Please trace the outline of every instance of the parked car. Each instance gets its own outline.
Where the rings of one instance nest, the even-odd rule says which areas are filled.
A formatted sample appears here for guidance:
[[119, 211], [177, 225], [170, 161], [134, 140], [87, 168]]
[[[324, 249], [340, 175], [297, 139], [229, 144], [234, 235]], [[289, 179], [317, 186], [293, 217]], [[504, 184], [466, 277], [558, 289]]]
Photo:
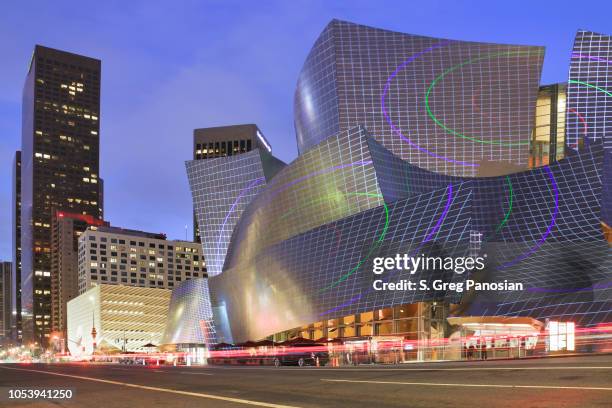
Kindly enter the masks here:
[[[279, 367], [283, 365], [296, 365], [301, 367], [307, 365], [314, 366], [318, 365], [323, 366], [327, 364], [329, 360], [329, 355], [327, 351], [320, 351], [323, 345], [319, 344], [294, 344], [288, 351], [280, 353], [275, 356], [273, 361], [275, 366]], [[309, 348], [313, 348], [313, 350], [308, 350]]]

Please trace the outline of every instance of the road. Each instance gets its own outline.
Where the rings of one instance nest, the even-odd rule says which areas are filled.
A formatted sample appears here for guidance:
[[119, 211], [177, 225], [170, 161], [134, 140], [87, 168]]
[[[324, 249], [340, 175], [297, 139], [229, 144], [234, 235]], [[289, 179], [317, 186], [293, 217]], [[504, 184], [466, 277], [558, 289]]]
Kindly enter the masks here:
[[[494, 407], [612, 407], [612, 356], [604, 356], [572, 357], [529, 360], [411, 364], [396, 366], [348, 367], [344, 368], [318, 367], [160, 367], [129, 366], [80, 363], [48, 365], [38, 364], [20, 365], [0, 364], [0, 406], [43, 407], [88, 407], [100, 408], [143, 407], [147, 408], [192, 407], [350, 407]], [[55, 401], [8, 401], [7, 390], [14, 387], [27, 388], [73, 388], [75, 395], [71, 400]]]

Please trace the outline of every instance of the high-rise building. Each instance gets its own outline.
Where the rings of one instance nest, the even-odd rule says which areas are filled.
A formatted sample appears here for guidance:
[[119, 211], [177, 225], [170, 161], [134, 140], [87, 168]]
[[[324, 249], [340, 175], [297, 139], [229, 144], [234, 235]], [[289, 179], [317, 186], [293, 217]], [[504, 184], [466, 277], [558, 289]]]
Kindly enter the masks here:
[[23, 91], [22, 121], [21, 190], [22, 197], [21, 230], [21, 248], [22, 322], [25, 341], [40, 341], [43, 345], [47, 343], [51, 328], [51, 226], [53, 209], [58, 209], [102, 219], [103, 208], [99, 170], [100, 86], [101, 60], [36, 45], [30, 64]]
[[78, 272], [78, 291], [80, 295], [95, 285], [108, 284], [152, 288], [171, 289], [182, 281], [193, 278], [206, 277], [206, 272], [202, 265], [202, 249], [200, 244], [187, 241], [176, 241], [166, 240], [165, 234], [152, 233], [106, 226], [91, 226], [79, 237]]
[[[110, 353], [119, 351], [128, 352], [144, 352], [151, 351], [149, 344], [159, 345], [163, 334], [167, 319], [171, 293], [169, 289], [135, 287], [131, 286], [102, 284], [91, 288], [76, 298], [68, 302], [68, 326], [67, 344], [72, 356], [91, 355], [93, 351], [104, 353]], [[95, 338], [92, 333], [95, 327]]]
[[12, 328], [12, 283], [11, 285], [12, 277], [12, 262], [0, 262], [0, 340], [5, 341], [9, 340], [11, 338]]
[[[256, 148], [261, 148], [271, 152], [271, 146], [257, 126], [254, 124], [243, 124], [241, 125], [235, 125], [205, 128], [195, 129], [193, 136], [193, 160], [197, 160], [232, 156], [248, 152]], [[201, 242], [201, 238], [196, 216], [194, 210], [193, 221], [193, 233], [195, 242]]]
[[13, 254], [12, 283], [12, 336], [15, 341], [19, 343], [22, 339], [21, 312], [21, 219], [21, 151], [16, 151], [13, 164], [12, 208], [12, 250]]
[[66, 339], [66, 303], [79, 295], [78, 286], [78, 238], [90, 225], [97, 226], [107, 225], [109, 224], [92, 216], [59, 211], [55, 211], [52, 218], [51, 265], [51, 294], [52, 298], [51, 319], [52, 332], [61, 333], [60, 339]]

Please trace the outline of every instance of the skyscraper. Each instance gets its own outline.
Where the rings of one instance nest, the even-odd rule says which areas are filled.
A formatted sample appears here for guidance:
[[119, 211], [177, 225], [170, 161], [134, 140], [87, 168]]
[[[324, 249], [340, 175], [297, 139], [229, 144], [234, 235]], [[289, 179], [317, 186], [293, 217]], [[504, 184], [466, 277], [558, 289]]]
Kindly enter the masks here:
[[[248, 152], [260, 147], [271, 153], [271, 147], [269, 143], [255, 124], [243, 124], [241, 125], [235, 125], [205, 128], [195, 129], [193, 136], [193, 159], [197, 160], [230, 156], [236, 155]], [[201, 242], [201, 237], [194, 210], [193, 221], [193, 233], [195, 242]]]
[[100, 73], [101, 61], [96, 59], [36, 45], [33, 54], [23, 91], [22, 122], [22, 175], [21, 188], [22, 199], [21, 228], [22, 268], [21, 273], [22, 295], [22, 319], [24, 340], [46, 344], [51, 328], [51, 220], [53, 211], [60, 210], [102, 218], [101, 186], [99, 172]]
[[16, 342], [20, 342], [22, 338], [21, 315], [21, 151], [16, 151], [13, 166], [13, 176], [12, 217], [12, 231], [13, 235], [12, 239], [13, 247], [12, 290], [12, 304], [11, 308], [13, 313], [12, 326], [13, 331], [12, 336]]
[[12, 270], [12, 262], [0, 262], [0, 340], [5, 341], [11, 337], [11, 323], [12, 319], [11, 315], [12, 309], [11, 305], [12, 303], [12, 286], [11, 282]]

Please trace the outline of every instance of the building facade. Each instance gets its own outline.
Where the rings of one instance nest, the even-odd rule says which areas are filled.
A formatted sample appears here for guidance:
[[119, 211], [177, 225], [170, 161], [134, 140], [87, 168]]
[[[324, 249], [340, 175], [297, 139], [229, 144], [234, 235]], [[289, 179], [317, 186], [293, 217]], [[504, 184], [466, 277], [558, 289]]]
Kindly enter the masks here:
[[78, 286], [78, 241], [81, 234], [90, 226], [100, 226], [109, 224], [90, 216], [60, 211], [55, 211], [52, 219], [51, 262], [51, 293], [52, 297], [51, 320], [52, 333], [56, 335], [61, 334], [62, 339], [66, 339], [67, 310], [66, 303], [79, 295]]
[[210, 277], [221, 273], [226, 253], [234, 226], [251, 200], [264, 185], [269, 180], [283, 167], [284, 163], [273, 156], [266, 150], [258, 148], [247, 153], [204, 160], [195, 160], [186, 162], [186, 167], [193, 199], [193, 203], [198, 225], [206, 225], [206, 229], [201, 231], [201, 246], [206, 260], [207, 272]]
[[[193, 160], [198, 160], [231, 156], [249, 152], [256, 148], [261, 148], [271, 153], [271, 146], [257, 126], [254, 124], [246, 124], [242, 125], [236, 125], [195, 129], [193, 135]], [[194, 211], [193, 222], [194, 242], [201, 242], [200, 232], [198, 226], [196, 216]]]
[[21, 217], [21, 151], [16, 151], [13, 163], [12, 183], [12, 243], [13, 263], [12, 272], [13, 270], [12, 283], [12, 309], [13, 313], [12, 330], [12, 337], [19, 344], [22, 339], [21, 310]]
[[[292, 170], [298, 170], [301, 157], [276, 176], [253, 201], [236, 226], [223, 272], [210, 280], [213, 297], [227, 315], [234, 341], [256, 339], [317, 322], [326, 328], [329, 321], [400, 306], [406, 310], [413, 310], [405, 305], [421, 303], [426, 310], [434, 301], [449, 305], [471, 304], [471, 310], [487, 310], [488, 296], [467, 302], [471, 298], [450, 290], [384, 291], [373, 290], [375, 280], [398, 282], [404, 280], [425, 281], [431, 289], [435, 278], [464, 285], [467, 275], [445, 270], [393, 271], [383, 276], [373, 274], [373, 260], [404, 254], [434, 258], [458, 258], [472, 256], [472, 233], [479, 232], [478, 256], [488, 255], [487, 268], [477, 276], [486, 281], [519, 280], [531, 288], [522, 297], [522, 307], [514, 307], [517, 315], [530, 309], [527, 305], [541, 303], [549, 291], [564, 290], [568, 299], [576, 296], [572, 291], [571, 276], [582, 276], [591, 292], [603, 295], [601, 307], [606, 307], [605, 294], [593, 289], [604, 284], [612, 274], [609, 252], [599, 226], [600, 175], [603, 153], [600, 145], [552, 165], [504, 177], [467, 179], [437, 175], [404, 163], [403, 173], [392, 168], [379, 151], [371, 148], [372, 173], [368, 178], [366, 169], [352, 170], [352, 175], [362, 171], [378, 191], [343, 192], [348, 201], [352, 195], [372, 197], [371, 208], [347, 214], [328, 212], [323, 203], [336, 210], [337, 199], [327, 196], [325, 176], [321, 170], [312, 182], [317, 187], [312, 191], [294, 180], [306, 183], [304, 176], [283, 177]], [[599, 304], [589, 313], [579, 314], [570, 302], [556, 315], [591, 324], [606, 321]], [[597, 266], [583, 271], [578, 258], [571, 262], [568, 250], [577, 240], [586, 244]], [[493, 298], [501, 303], [518, 295], [510, 291], [495, 294]], [[353, 134], [348, 133], [344, 136], [358, 152], [365, 151]], [[370, 329], [353, 334], [392, 334], [386, 329], [381, 332], [370, 322]], [[395, 185], [411, 187], [403, 192], [389, 189], [388, 178], [396, 178]], [[350, 185], [339, 172], [330, 176], [340, 186]], [[550, 275], [551, 258], [559, 260], [555, 276]], [[321, 222], [301, 229], [299, 222]], [[290, 206], [291, 199], [297, 199], [302, 205]], [[272, 211], [276, 217], [265, 218], [267, 211]], [[273, 201], [286, 210], [275, 210]], [[432, 333], [421, 326], [420, 334]], [[252, 208], [257, 218], [248, 217]], [[381, 146], [370, 139], [370, 146]]]
[[573, 152], [590, 143], [603, 143], [605, 152], [603, 176], [604, 178], [603, 193], [602, 219], [608, 227], [612, 226], [612, 36], [584, 30], [579, 30], [575, 38], [571, 56], [567, 89], [567, 99], [566, 144], [568, 151]]
[[[94, 353], [108, 354], [118, 352], [145, 352], [150, 351], [146, 344], [159, 345], [166, 323], [171, 291], [167, 289], [104, 284], [94, 286], [67, 303], [68, 312], [67, 337], [68, 349], [73, 357], [88, 356]], [[95, 338], [91, 333], [95, 327]]]
[[0, 339], [4, 342], [10, 341], [12, 337], [12, 268], [12, 262], [0, 262], [0, 320], [1, 318], [0, 327]]
[[566, 89], [567, 85], [563, 83], [541, 86], [536, 103], [535, 124], [532, 134], [530, 149], [530, 160], [529, 167], [540, 167], [544, 165], [551, 164], [565, 157], [565, 127], [566, 105]]
[[52, 211], [56, 208], [97, 218], [102, 218], [101, 185], [99, 171], [100, 85], [101, 64], [100, 60], [36, 45], [23, 89], [21, 169], [21, 283], [22, 287], [21, 298], [24, 340], [35, 340], [47, 344], [51, 329], [51, 227]]
[[[226, 159], [216, 167], [195, 162], [186, 164], [196, 210], [201, 207], [199, 225], [212, 236], [202, 240], [206, 257], [210, 250], [213, 269], [209, 282], [217, 333], [225, 341], [240, 342], [265, 338], [392, 336], [416, 342], [450, 338], [466, 331], [455, 326], [463, 321], [487, 325], [521, 320], [527, 333], [537, 332], [546, 319], [570, 321], [578, 326], [593, 326], [609, 321], [612, 305], [612, 255], [601, 231], [602, 208], [606, 205], [606, 150], [602, 137], [580, 144], [574, 152], [566, 151], [571, 88], [562, 84], [538, 88], [543, 48], [460, 42], [394, 33], [334, 20], [326, 27], [309, 54], [298, 79], [294, 111], [300, 157], [268, 178], [244, 166], [234, 167]], [[410, 269], [395, 266], [376, 272], [376, 260], [394, 258], [399, 254], [433, 263]], [[444, 266], [435, 259], [461, 260], [480, 257], [483, 266], [476, 270]], [[222, 202], [230, 171], [232, 175], [252, 174]], [[413, 281], [424, 287], [381, 290], [377, 288]], [[467, 287], [468, 281], [481, 285], [500, 284], [487, 291]], [[196, 313], [185, 317], [184, 327], [197, 325]], [[436, 281], [466, 288], [459, 291], [436, 285]], [[175, 301], [172, 308], [179, 310], [183, 302]], [[507, 284], [521, 282], [521, 289]]]
[[169, 345], [176, 350], [183, 348], [201, 347], [219, 341], [223, 341], [216, 332], [212, 319], [212, 310], [209, 302], [203, 301], [203, 294], [209, 294], [208, 279], [204, 278], [194, 278], [180, 283], [173, 289], [169, 309], [173, 312], [168, 317], [161, 343], [165, 345]]
[[508, 45], [459, 41], [419, 36], [389, 31], [333, 19], [319, 36], [308, 55], [298, 78], [294, 106], [294, 119], [299, 154], [303, 154], [326, 138], [361, 124], [386, 148], [396, 156], [422, 168], [444, 174], [462, 176], [493, 176], [511, 173], [527, 166], [529, 157], [529, 143], [534, 117], [533, 105], [537, 97], [544, 47]]
[[94, 286], [102, 284], [144, 287], [145, 288], [171, 289], [179, 283], [188, 279], [207, 276], [203, 263], [202, 250], [199, 244], [187, 241], [176, 241], [166, 240], [166, 235], [105, 226], [89, 226], [79, 238], [78, 263], [78, 294], [84, 293]]

